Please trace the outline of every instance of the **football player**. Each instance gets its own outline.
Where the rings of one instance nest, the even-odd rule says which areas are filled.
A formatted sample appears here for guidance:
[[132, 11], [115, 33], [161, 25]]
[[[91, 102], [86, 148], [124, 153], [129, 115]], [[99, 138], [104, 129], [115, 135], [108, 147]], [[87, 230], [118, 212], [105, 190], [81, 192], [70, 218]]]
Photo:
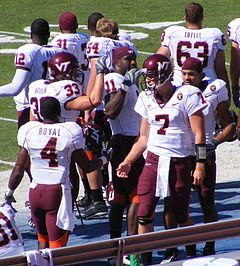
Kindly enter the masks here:
[[0, 238], [1, 239], [0, 244], [0, 257], [2, 258], [12, 256], [22, 255], [24, 251], [23, 244], [23, 242], [21, 234], [16, 226], [14, 216], [15, 218], [15, 213], [13, 209], [10, 205], [2, 203], [0, 203]]
[[29, 199], [31, 207], [31, 212], [38, 234], [38, 248], [41, 249], [48, 247], [55, 248], [66, 246], [68, 239], [69, 231], [72, 231], [74, 226], [73, 221], [72, 204], [71, 183], [69, 177], [70, 162], [73, 161], [79, 165], [84, 171], [90, 175], [97, 172], [101, 174], [100, 168], [107, 160], [105, 156], [94, 161], [90, 161], [84, 151], [84, 139], [81, 127], [74, 122], [59, 123], [59, 119], [61, 112], [61, 107], [59, 101], [53, 97], [45, 97], [40, 104], [40, 114], [42, 118], [42, 122], [36, 121], [31, 121], [22, 126], [19, 130], [18, 135], [18, 143], [21, 148], [17, 158], [16, 163], [9, 178], [8, 187], [6, 194], [6, 199], [10, 202], [15, 190], [22, 180], [25, 160], [30, 157], [33, 180], [30, 185], [29, 195]]
[[[112, 201], [109, 215], [110, 233], [110, 238], [116, 238], [121, 237], [123, 214], [125, 208], [129, 205], [127, 218], [128, 228], [128, 235], [132, 235], [137, 234], [138, 230], [137, 210], [138, 206], [137, 186], [139, 177], [142, 171], [144, 164], [144, 159], [141, 155], [132, 166], [127, 179], [118, 178], [116, 170], [118, 166], [124, 159], [131, 149], [131, 148], [136, 141], [139, 134], [140, 124], [140, 116], [134, 109], [139, 92], [138, 88], [135, 84], [139, 72], [137, 69], [133, 69], [129, 72], [131, 65], [131, 61], [136, 59], [135, 53], [127, 46], [113, 49], [112, 53], [114, 72], [109, 73], [104, 77], [105, 93], [105, 114], [109, 117], [109, 121], [112, 132], [112, 136], [110, 140], [110, 146], [113, 150], [111, 161], [112, 171], [112, 179], [114, 192], [114, 196]], [[112, 265], [109, 259], [109, 265]]]
[[[92, 110], [85, 112], [84, 120], [88, 123], [92, 123], [93, 120], [100, 130], [104, 131], [106, 138], [106, 143], [109, 139], [109, 126], [106, 121], [105, 116], [103, 112], [103, 106], [102, 102], [103, 98], [103, 88], [97, 91], [93, 92], [93, 87], [92, 87], [95, 82], [96, 74], [96, 60], [100, 57], [109, 55], [106, 60], [105, 65], [106, 69], [112, 69], [111, 58], [111, 53], [112, 49], [121, 46], [130, 46], [136, 50], [135, 46], [131, 42], [127, 41], [119, 41], [117, 36], [118, 32], [118, 26], [116, 22], [112, 19], [104, 18], [98, 19], [101, 15], [97, 14], [93, 15], [93, 19], [89, 18], [89, 25], [93, 34], [90, 38], [90, 40], [87, 45], [87, 55], [90, 61], [90, 76], [87, 88], [87, 95], [89, 95], [92, 102], [96, 109], [92, 108]], [[91, 194], [95, 194], [99, 199], [102, 192], [103, 179], [100, 184], [99, 180], [95, 180], [95, 182], [90, 182]], [[86, 207], [81, 217], [89, 218], [97, 213], [98, 209], [94, 206], [93, 202], [92, 204]], [[89, 149], [88, 149], [88, 153], [95, 156], [97, 155], [91, 154], [93, 152]], [[93, 30], [96, 24], [96, 31]], [[93, 23], [90, 26], [90, 20]], [[107, 169], [105, 169], [105, 174], [107, 173]]]
[[[60, 122], [64, 122], [69, 121], [76, 122], [80, 111], [92, 106], [88, 101], [89, 97], [83, 96], [83, 88], [78, 82], [83, 74], [79, 66], [79, 63], [77, 59], [73, 54], [66, 52], [60, 52], [51, 58], [49, 62], [49, 80], [38, 80], [29, 85], [29, 96], [31, 107], [31, 112], [32, 120], [36, 120], [40, 121], [42, 119], [39, 108], [43, 99], [47, 96], [51, 96], [55, 97], [59, 100], [61, 108]], [[75, 188], [73, 197], [75, 201], [78, 195], [79, 181], [78, 175], [74, 161], [70, 165], [70, 176], [76, 178], [72, 178], [73, 186]], [[99, 215], [107, 215], [107, 208], [102, 195], [98, 196], [92, 195], [94, 204], [97, 205], [99, 211]], [[87, 98], [87, 104], [76, 104], [76, 101], [82, 97]], [[96, 176], [94, 180], [102, 180], [101, 174]], [[102, 74], [101, 82], [99, 83], [99, 87], [103, 86], [103, 74]], [[94, 178], [93, 174], [90, 180]], [[97, 81], [99, 77], [95, 80]]]
[[80, 81], [84, 87], [84, 92], [86, 92], [86, 87], [88, 82], [89, 74], [88, 60], [86, 54], [86, 47], [90, 37], [89, 34], [88, 34], [81, 32], [77, 32], [78, 24], [77, 20], [76, 15], [71, 12], [63, 12], [59, 18], [59, 26], [61, 33], [56, 35], [52, 40], [51, 43], [52, 45], [60, 47], [66, 51], [75, 55], [79, 62], [79, 65], [81, 70], [84, 74], [84, 79]]
[[49, 36], [50, 36], [49, 25], [47, 21], [41, 18], [34, 20], [31, 25], [31, 37], [32, 43], [26, 44], [18, 48], [16, 52], [14, 61], [16, 68], [15, 74], [11, 83], [4, 85], [0, 87], [0, 97], [16, 96], [14, 98], [16, 104], [16, 108], [18, 112], [18, 128], [29, 120], [29, 114], [30, 110], [28, 94], [28, 86], [32, 81], [38, 80], [42, 78], [46, 78], [47, 70], [47, 66], [48, 62], [52, 56], [58, 52], [62, 51], [62, 48], [47, 45]]
[[[61, 51], [61, 48], [47, 45], [50, 34], [49, 25], [47, 21], [41, 18], [39, 18], [34, 20], [31, 24], [31, 37], [32, 43], [26, 44], [18, 48], [16, 52], [14, 61], [16, 69], [16, 71], [11, 83], [4, 85], [0, 87], [0, 97], [15, 96], [14, 99], [16, 103], [16, 107], [18, 114], [18, 129], [24, 124], [29, 121], [30, 109], [29, 98], [28, 96], [29, 84], [34, 81], [42, 78], [46, 78], [47, 72], [47, 66], [48, 62], [53, 55]], [[29, 232], [31, 234], [36, 236], [34, 226], [31, 217], [29, 219], [29, 225], [32, 227]], [[29, 164], [26, 160], [26, 171], [31, 179], [31, 174], [29, 171]]]
[[[226, 87], [226, 83], [222, 79], [208, 80], [203, 80], [204, 76], [202, 62], [196, 58], [188, 57], [183, 65], [182, 70], [183, 81], [185, 85], [192, 85], [198, 87], [201, 91], [208, 106], [203, 111], [205, 123], [206, 144], [207, 150], [207, 159], [205, 165], [205, 177], [203, 181], [197, 188], [199, 199], [203, 213], [203, 217], [204, 223], [213, 222], [217, 221], [218, 219], [217, 211], [215, 205], [215, 199], [216, 169], [216, 161], [215, 150], [218, 145], [230, 139], [235, 134], [236, 128], [235, 122], [233, 120], [228, 107], [228, 91]], [[207, 242], [203, 250], [203, 255], [211, 255], [215, 254], [214, 240], [210, 242]], [[221, 133], [214, 137], [216, 119], [217, 118], [223, 129]], [[195, 157], [192, 157], [194, 167], [196, 161]]]
[[[191, 184], [191, 160], [190, 156], [192, 147], [191, 138], [193, 131], [195, 136], [196, 158], [196, 164], [193, 176], [195, 185], [203, 183], [205, 173], [206, 149], [204, 126], [204, 119], [202, 111], [206, 107], [206, 103], [199, 89], [195, 87], [186, 85], [178, 87], [174, 86], [171, 79], [172, 75], [172, 68], [170, 60], [165, 56], [158, 54], [153, 54], [146, 59], [143, 64], [144, 80], [145, 90], [140, 93], [134, 110], [141, 115], [140, 135], [137, 141], [133, 146], [130, 152], [119, 166], [117, 170], [118, 177], [127, 178], [132, 165], [147, 148], [148, 152], [143, 170], [139, 180], [138, 187], [139, 205], [138, 214], [139, 224], [138, 233], [141, 234], [153, 231], [154, 212], [159, 198], [164, 198], [164, 216], [174, 215], [178, 224], [187, 222]], [[152, 253], [145, 253], [141, 256], [143, 265], [149, 265], [152, 261]], [[174, 255], [169, 262], [177, 258], [177, 254]], [[171, 228], [171, 225], [166, 229]]]
[[[185, 8], [185, 26], [171, 26], [165, 29], [161, 37], [161, 47], [156, 52], [164, 55], [169, 58], [172, 58], [174, 69], [174, 81], [181, 86], [182, 80], [181, 69], [184, 62], [188, 57], [196, 57], [202, 61], [205, 75], [205, 78], [215, 79], [218, 78], [223, 79], [226, 83], [227, 88], [229, 89], [229, 82], [225, 64], [225, 56], [226, 40], [224, 34], [217, 28], [203, 28], [204, 12], [202, 5], [195, 3], [190, 3]], [[230, 96], [230, 90], [229, 92], [229, 98]], [[229, 102], [230, 104], [230, 97]]]

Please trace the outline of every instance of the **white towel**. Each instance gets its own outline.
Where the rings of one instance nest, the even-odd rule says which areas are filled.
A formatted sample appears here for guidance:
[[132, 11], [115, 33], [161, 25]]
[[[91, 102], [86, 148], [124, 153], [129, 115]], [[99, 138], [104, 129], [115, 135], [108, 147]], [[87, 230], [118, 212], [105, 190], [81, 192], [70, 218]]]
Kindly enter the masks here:
[[157, 177], [156, 192], [156, 196], [161, 198], [161, 199], [165, 197], [170, 196], [169, 179], [169, 174], [170, 162], [171, 158], [170, 157], [160, 156], [159, 159], [158, 164]]
[[66, 230], [72, 231], [74, 227], [73, 218], [72, 202], [72, 198], [71, 189], [69, 185], [67, 185], [61, 184], [62, 190], [62, 197], [60, 205], [58, 210], [57, 217], [56, 225], [60, 228]]
[[28, 266], [54, 266], [53, 261], [51, 249], [44, 249], [40, 250], [33, 250], [25, 252], [23, 253], [25, 254], [27, 258]]

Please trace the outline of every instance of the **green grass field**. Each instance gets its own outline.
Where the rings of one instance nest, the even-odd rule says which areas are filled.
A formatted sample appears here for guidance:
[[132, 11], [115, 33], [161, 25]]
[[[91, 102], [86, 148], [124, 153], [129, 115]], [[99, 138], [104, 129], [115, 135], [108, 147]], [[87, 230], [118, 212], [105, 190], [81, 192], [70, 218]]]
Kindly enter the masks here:
[[[159, 46], [160, 36], [165, 27], [152, 29], [135, 26], [127, 26], [121, 24], [129, 24], [163, 22], [170, 21], [179, 21], [183, 20], [185, 6], [190, 1], [176, 0], [170, 0], [166, 1], [160, 0], [140, 0], [136, 1], [110, 0], [93, 1], [85, 0], [78, 1], [42, 0], [35, 1], [31, 0], [11, 0], [7, 1], [1, 1], [0, 6], [1, 13], [0, 20], [0, 50], [3, 49], [17, 48], [24, 43], [6, 41], [6, 37], [13, 36], [17, 39], [25, 39], [27, 37], [17, 36], [8, 32], [14, 33], [25, 34], [24, 28], [30, 25], [32, 20], [39, 17], [47, 19], [50, 24], [58, 25], [58, 18], [61, 13], [65, 11], [72, 11], [77, 15], [79, 24], [86, 25], [87, 17], [93, 12], [97, 11], [103, 13], [106, 17], [110, 17], [116, 20], [120, 25], [120, 29], [144, 33], [149, 37], [139, 40], [132, 39], [139, 51], [155, 53]], [[226, 35], [227, 31], [227, 26], [230, 21], [240, 16], [240, 2], [235, 0], [212, 0], [198, 1], [203, 5], [205, 12], [204, 27], [219, 27]], [[17, 131], [17, 125], [13, 122], [8, 122], [0, 120], [0, 160], [13, 162], [16, 158], [18, 150], [16, 139]], [[4, 54], [0, 53], [0, 85], [10, 82], [15, 72], [13, 61], [15, 54]], [[0, 118], [4, 118], [17, 119], [16, 115], [15, 104], [12, 98], [2, 98], [0, 101]], [[228, 41], [226, 53], [226, 60], [229, 64], [230, 54], [230, 42]], [[146, 54], [140, 54], [138, 61], [140, 66], [146, 55]], [[8, 169], [12, 167], [0, 163], [0, 170]], [[50, 29], [58, 32], [57, 27]], [[86, 31], [81, 29], [79, 31]]]

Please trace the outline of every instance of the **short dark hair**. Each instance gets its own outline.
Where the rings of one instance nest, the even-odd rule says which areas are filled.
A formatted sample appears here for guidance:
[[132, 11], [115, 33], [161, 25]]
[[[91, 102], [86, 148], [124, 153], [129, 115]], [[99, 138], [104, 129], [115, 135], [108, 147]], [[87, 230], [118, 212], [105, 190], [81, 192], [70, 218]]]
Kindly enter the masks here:
[[35, 34], [39, 36], [48, 36], [50, 31], [49, 24], [45, 19], [39, 18], [37, 19], [36, 19], [32, 22], [31, 27], [31, 34]]
[[204, 10], [201, 4], [193, 2], [192, 2], [185, 7], [185, 11], [186, 21], [191, 23], [198, 24], [203, 18], [203, 14]]
[[58, 117], [61, 113], [61, 109], [59, 101], [56, 98], [52, 97], [47, 97], [43, 99], [40, 104], [40, 113], [43, 118], [44, 119], [48, 119], [54, 121], [57, 119], [57, 115]]
[[96, 12], [92, 13], [90, 16], [89, 14], [88, 21], [87, 27], [88, 25], [88, 30], [93, 31], [97, 30], [96, 29], [96, 25], [99, 19], [104, 18], [104, 17], [101, 13]]

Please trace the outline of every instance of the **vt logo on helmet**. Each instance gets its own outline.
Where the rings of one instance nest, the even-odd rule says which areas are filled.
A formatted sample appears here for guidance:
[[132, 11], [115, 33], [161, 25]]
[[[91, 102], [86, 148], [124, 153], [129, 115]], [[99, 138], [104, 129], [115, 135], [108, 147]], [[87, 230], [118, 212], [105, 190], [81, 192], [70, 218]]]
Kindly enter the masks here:
[[143, 64], [143, 68], [142, 68], [144, 75], [144, 79], [143, 84], [146, 90], [155, 90], [156, 86], [164, 83], [164, 82], [172, 77], [172, 68], [170, 60], [166, 57], [160, 54], [153, 54], [146, 59]]
[[[49, 62], [48, 66], [49, 76], [50, 81], [56, 81], [65, 79], [69, 79], [75, 81], [77, 81], [81, 83], [83, 81], [84, 75], [82, 71], [80, 71], [80, 69], [79, 64], [77, 59], [73, 54], [66, 52], [61, 52], [54, 55]], [[78, 78], [81, 77], [81, 79]]]

